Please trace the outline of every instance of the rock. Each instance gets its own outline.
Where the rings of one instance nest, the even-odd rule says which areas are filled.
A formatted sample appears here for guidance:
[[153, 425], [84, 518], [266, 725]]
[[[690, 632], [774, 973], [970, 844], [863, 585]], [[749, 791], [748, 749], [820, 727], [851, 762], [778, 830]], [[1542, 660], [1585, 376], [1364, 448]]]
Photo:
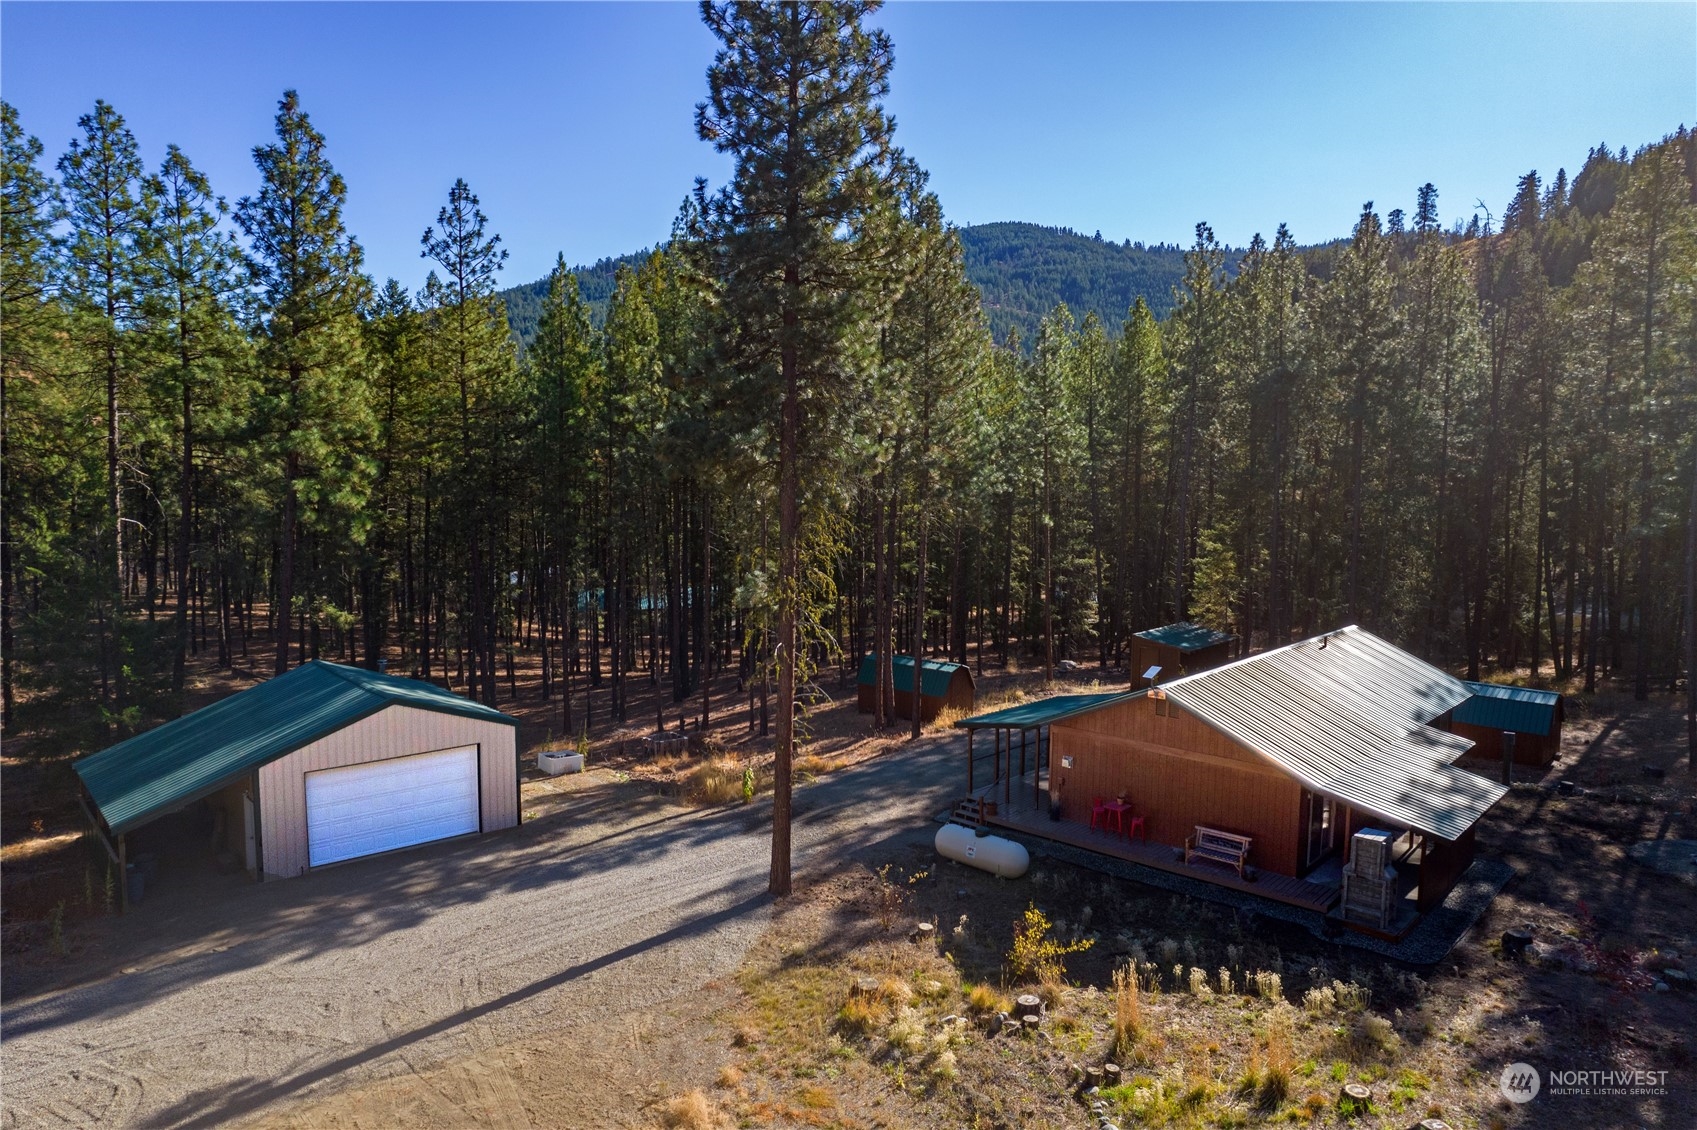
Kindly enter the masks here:
[[1108, 1109], [1108, 1103], [1099, 1099], [1089, 1103], [1089, 1108], [1093, 1114], [1105, 1114]]
[[1670, 984], [1685, 987], [1690, 984], [1690, 974], [1680, 969], [1669, 968], [1663, 971], [1662, 978]]
[[1670, 991], [1670, 986], [1666, 980], [1656, 980], [1653, 985], [1653, 991], [1660, 993], [1665, 993]]

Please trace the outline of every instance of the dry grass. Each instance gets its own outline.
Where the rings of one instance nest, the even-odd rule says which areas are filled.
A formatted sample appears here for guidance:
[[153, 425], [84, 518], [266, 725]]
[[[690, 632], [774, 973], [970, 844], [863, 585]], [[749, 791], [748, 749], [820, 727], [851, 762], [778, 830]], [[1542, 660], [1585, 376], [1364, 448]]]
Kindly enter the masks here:
[[668, 1100], [662, 1108], [662, 1121], [664, 1126], [673, 1130], [720, 1130], [730, 1122], [714, 1101], [699, 1089], [693, 1089]]
[[1113, 982], [1114, 1016], [1112, 1052], [1118, 1058], [1129, 1058], [1139, 1039], [1143, 1026], [1141, 1004], [1137, 974], [1132, 966], [1121, 966], [1114, 971]]
[[698, 765], [686, 778], [684, 789], [686, 799], [702, 806], [714, 806], [742, 800], [744, 796], [744, 764], [732, 758], [714, 758]]
[[968, 1008], [977, 1013], [983, 1014], [1011, 1011], [1011, 1002], [1008, 997], [990, 985], [980, 984], [974, 986], [967, 995]]
[[737, 1066], [733, 1064], [727, 1064], [720, 1069], [715, 1084], [722, 1089], [734, 1089], [740, 1085], [744, 1077], [743, 1071]]

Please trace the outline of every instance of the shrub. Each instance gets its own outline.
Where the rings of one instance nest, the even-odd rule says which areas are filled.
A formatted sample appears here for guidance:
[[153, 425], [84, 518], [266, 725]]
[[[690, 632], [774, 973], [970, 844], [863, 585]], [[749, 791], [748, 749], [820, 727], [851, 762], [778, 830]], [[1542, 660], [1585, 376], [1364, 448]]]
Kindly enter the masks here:
[[1400, 1046], [1400, 1041], [1390, 1021], [1384, 1017], [1371, 1013], [1363, 1013], [1347, 1026], [1344, 1042], [1344, 1051], [1351, 1062], [1356, 1063], [1393, 1056]]
[[1090, 949], [1094, 939], [1083, 939], [1065, 944], [1049, 936], [1051, 922], [1034, 904], [1029, 906], [1014, 927], [1013, 944], [1004, 959], [1010, 976], [1017, 980], [1026, 980], [1034, 977], [1039, 980], [1059, 982], [1065, 978], [1064, 956]]
[[1284, 1000], [1284, 994], [1281, 975], [1275, 972], [1263, 971], [1258, 971], [1253, 976], [1255, 991], [1257, 995], [1269, 1001], [1278, 1002]]
[[923, 1050], [926, 1042], [926, 1036], [923, 1018], [917, 1010], [903, 1006], [899, 1011], [895, 1020], [890, 1026], [886, 1036], [892, 1046], [905, 1052], [915, 1053]]
[[1211, 995], [1205, 971], [1197, 967], [1192, 967], [1189, 971], [1189, 989], [1192, 994], [1201, 997], [1206, 997]]
[[736, 1065], [728, 1064], [720, 1069], [716, 1082], [717, 1086], [724, 1089], [733, 1089], [741, 1083], [743, 1078], [743, 1072]]

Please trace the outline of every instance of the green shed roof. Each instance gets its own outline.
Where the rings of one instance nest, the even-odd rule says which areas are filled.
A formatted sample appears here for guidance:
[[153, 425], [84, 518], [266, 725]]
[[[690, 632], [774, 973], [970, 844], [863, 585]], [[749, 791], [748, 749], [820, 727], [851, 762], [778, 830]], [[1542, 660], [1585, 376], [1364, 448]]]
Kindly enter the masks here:
[[1553, 731], [1561, 698], [1557, 692], [1520, 687], [1463, 680], [1464, 685], [1471, 693], [1471, 697], [1455, 707], [1452, 716], [1454, 721], [1483, 728], [1546, 736]]
[[1031, 729], [1092, 710], [1116, 701], [1146, 694], [1146, 689], [1137, 691], [1060, 695], [1033, 701], [957, 721], [956, 726], [970, 729], [987, 728]]
[[1149, 641], [1178, 648], [1182, 652], [1191, 652], [1234, 640], [1234, 635], [1188, 622], [1180, 622], [1138, 632], [1137, 637]]
[[[922, 697], [944, 697], [947, 693], [950, 682], [957, 671], [969, 670], [963, 664], [930, 660], [925, 660], [922, 665], [921, 690]], [[892, 662], [894, 683], [896, 691], [911, 691], [913, 680], [913, 660], [911, 656], [897, 655]], [[863, 657], [859, 670], [858, 681], [860, 685], [872, 685], [876, 678], [876, 653], [869, 653]]]
[[427, 683], [316, 660], [77, 761], [74, 767], [114, 835], [213, 792], [240, 775], [386, 707], [397, 704], [517, 726], [517, 719]]

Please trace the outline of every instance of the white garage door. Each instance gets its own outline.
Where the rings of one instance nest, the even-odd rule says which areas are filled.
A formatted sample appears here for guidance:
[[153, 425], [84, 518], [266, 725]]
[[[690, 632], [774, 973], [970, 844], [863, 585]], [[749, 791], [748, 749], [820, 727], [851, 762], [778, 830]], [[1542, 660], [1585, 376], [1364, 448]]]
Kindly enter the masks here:
[[477, 831], [479, 827], [478, 755], [474, 746], [311, 772], [305, 777], [306, 807], [310, 865], [317, 866]]

